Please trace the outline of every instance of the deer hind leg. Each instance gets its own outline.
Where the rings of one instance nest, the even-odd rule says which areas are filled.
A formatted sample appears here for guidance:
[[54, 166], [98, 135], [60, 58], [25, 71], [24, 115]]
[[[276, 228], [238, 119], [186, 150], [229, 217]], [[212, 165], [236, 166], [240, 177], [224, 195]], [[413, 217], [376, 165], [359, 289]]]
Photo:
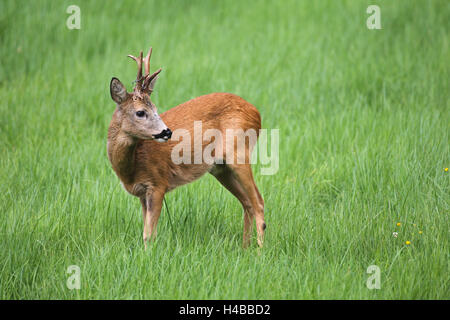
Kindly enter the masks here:
[[240, 183], [235, 176], [232, 170], [225, 165], [217, 165], [211, 173], [217, 180], [239, 200], [243, 208], [244, 212], [244, 224], [243, 243], [243, 247], [246, 248], [249, 246], [252, 232], [253, 224], [254, 217], [250, 201], [247, 195], [243, 189]]
[[264, 218], [264, 201], [255, 184], [250, 164], [229, 164], [228, 166], [232, 171], [239, 182], [241, 186], [248, 198], [251, 204], [251, 208], [252, 214], [255, 218], [258, 237], [257, 236], [258, 245], [262, 247], [264, 240], [264, 233], [266, 226]]
[[147, 242], [155, 238], [157, 233], [156, 228], [161, 211], [163, 199], [164, 199], [164, 193], [160, 192], [153, 191], [146, 194], [145, 199], [141, 199], [143, 210], [144, 226], [143, 237], [145, 248], [147, 248]]

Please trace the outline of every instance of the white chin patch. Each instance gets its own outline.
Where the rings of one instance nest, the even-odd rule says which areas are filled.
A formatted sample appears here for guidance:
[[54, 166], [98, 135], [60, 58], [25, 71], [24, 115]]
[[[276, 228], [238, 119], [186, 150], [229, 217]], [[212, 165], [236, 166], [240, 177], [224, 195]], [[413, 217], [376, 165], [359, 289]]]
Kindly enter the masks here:
[[162, 142], [166, 142], [167, 140], [162, 138], [159, 138], [155, 139], [156, 141], [162, 143]]

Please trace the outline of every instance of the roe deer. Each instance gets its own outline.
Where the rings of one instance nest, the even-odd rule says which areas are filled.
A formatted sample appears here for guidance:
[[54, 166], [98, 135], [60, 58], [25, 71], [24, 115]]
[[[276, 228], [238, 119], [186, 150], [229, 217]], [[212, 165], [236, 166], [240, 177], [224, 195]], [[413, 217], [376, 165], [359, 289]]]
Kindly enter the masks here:
[[[125, 86], [116, 78], [112, 78], [110, 85], [111, 98], [117, 103], [108, 131], [107, 152], [113, 169], [128, 192], [141, 200], [144, 224], [143, 237], [145, 246], [156, 234], [156, 227], [160, 214], [165, 193], [199, 178], [208, 171], [241, 202], [244, 212], [244, 225], [243, 246], [247, 247], [250, 243], [253, 221], [256, 220], [258, 246], [262, 246], [266, 225], [264, 219], [264, 202], [255, 184], [250, 163], [250, 157], [261, 127], [261, 120], [259, 112], [253, 105], [236, 95], [227, 93], [213, 93], [195, 98], [158, 115], [156, 106], [151, 102], [150, 97], [161, 68], [150, 75], [150, 60], [152, 48], [143, 60], [142, 50], [138, 57], [128, 56], [137, 62], [138, 69], [136, 83], [132, 93], [127, 93]], [[214, 162], [186, 163], [175, 164], [171, 157], [172, 152], [177, 143], [171, 136], [178, 129], [192, 133], [194, 129], [194, 121], [200, 121], [204, 130], [214, 129], [221, 134], [217, 142], [221, 150], [214, 155]], [[240, 134], [237, 139], [242, 138], [243, 132], [250, 129], [256, 132], [255, 141], [247, 141], [244, 136], [244, 145], [234, 145], [234, 137], [231, 145], [226, 143], [224, 134], [227, 129], [239, 130]], [[191, 141], [182, 141], [187, 149], [182, 150], [191, 158], [195, 158], [194, 138], [191, 134]], [[244, 151], [245, 162], [228, 161], [227, 154]], [[213, 139], [200, 141], [200, 152]], [[142, 76], [142, 62], [145, 66], [145, 75]]]

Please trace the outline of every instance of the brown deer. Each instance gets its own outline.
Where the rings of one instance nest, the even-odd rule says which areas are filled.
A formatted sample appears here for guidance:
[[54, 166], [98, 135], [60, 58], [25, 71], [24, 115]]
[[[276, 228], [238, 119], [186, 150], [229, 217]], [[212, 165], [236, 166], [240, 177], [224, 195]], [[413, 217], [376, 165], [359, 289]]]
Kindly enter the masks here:
[[[244, 210], [244, 225], [243, 246], [247, 247], [250, 243], [253, 221], [256, 221], [258, 245], [262, 246], [266, 225], [264, 219], [264, 202], [255, 184], [250, 163], [250, 155], [256, 141], [250, 141], [244, 136], [245, 145], [234, 144], [234, 136], [232, 143], [227, 144], [225, 131], [229, 129], [240, 130], [241, 134], [235, 138], [242, 138], [242, 132], [251, 129], [256, 131], [256, 140], [261, 128], [261, 119], [258, 110], [251, 104], [240, 97], [229, 93], [213, 93], [195, 98], [158, 115], [156, 106], [150, 100], [160, 69], [150, 75], [150, 60], [152, 48], [144, 58], [141, 50], [139, 57], [128, 56], [137, 62], [138, 71], [133, 92], [128, 94], [124, 85], [116, 78], [112, 78], [110, 85], [111, 98], [117, 103], [108, 131], [107, 152], [113, 169], [128, 192], [141, 200], [144, 225], [143, 237], [146, 248], [147, 241], [153, 239], [156, 234], [156, 228], [165, 194], [179, 186], [189, 183], [199, 178], [208, 171], [241, 202]], [[201, 121], [203, 130], [214, 129], [224, 134], [216, 141], [220, 152], [213, 152], [214, 162], [186, 163], [175, 163], [171, 157], [174, 147], [179, 143], [184, 144], [183, 155], [196, 158], [198, 151], [191, 147], [199, 141], [194, 141], [194, 135], [190, 135], [192, 140], [178, 142], [171, 139], [172, 133], [179, 129], [193, 133], [195, 121]], [[227, 153], [234, 155], [243, 151], [245, 155], [245, 161], [228, 161]], [[201, 153], [208, 144], [218, 138], [202, 140], [200, 144]], [[143, 62], [145, 67], [145, 75], [141, 76]]]

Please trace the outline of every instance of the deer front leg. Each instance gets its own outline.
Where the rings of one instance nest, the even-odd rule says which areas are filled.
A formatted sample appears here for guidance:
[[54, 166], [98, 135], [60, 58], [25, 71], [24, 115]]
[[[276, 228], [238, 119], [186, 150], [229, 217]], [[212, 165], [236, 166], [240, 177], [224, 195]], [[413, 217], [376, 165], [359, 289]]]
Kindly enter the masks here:
[[[141, 197], [140, 200], [142, 207], [142, 211], [144, 227], [145, 228], [145, 224], [147, 211], [146, 201], [146, 197], [144, 196], [145, 197]], [[145, 233], [145, 229], [144, 230], [144, 235]]]
[[143, 212], [144, 222], [144, 226], [143, 237], [145, 248], [147, 248], [147, 241], [152, 240], [156, 237], [156, 228], [161, 211], [163, 199], [164, 199], [164, 192], [152, 190], [146, 194], [143, 206], [143, 211], [145, 206], [145, 213]]

